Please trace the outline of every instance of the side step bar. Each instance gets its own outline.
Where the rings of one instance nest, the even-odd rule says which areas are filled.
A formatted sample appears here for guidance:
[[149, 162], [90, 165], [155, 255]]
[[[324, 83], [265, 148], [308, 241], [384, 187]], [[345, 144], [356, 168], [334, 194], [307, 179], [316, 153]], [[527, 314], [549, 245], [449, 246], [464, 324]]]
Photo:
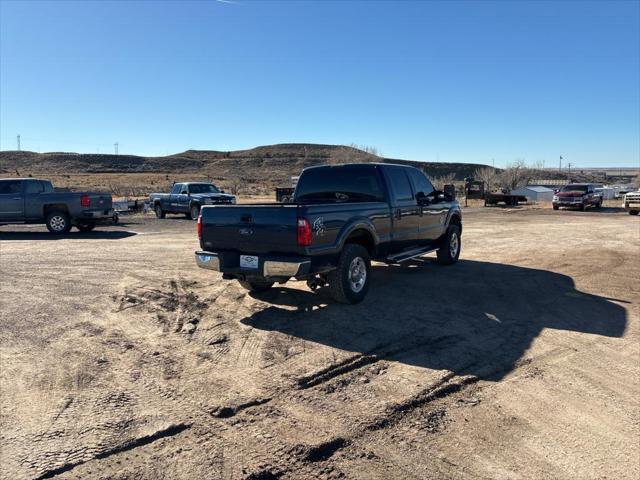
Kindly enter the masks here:
[[386, 257], [385, 261], [388, 263], [401, 263], [408, 260], [421, 256], [434, 251], [439, 248], [430, 246], [428, 247], [418, 248], [402, 252]]

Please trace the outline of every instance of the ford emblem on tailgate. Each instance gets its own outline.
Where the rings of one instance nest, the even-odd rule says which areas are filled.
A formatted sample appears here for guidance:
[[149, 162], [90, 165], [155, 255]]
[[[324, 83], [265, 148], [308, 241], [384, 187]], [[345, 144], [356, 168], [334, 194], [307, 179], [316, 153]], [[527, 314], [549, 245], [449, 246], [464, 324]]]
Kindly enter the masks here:
[[253, 234], [253, 230], [249, 228], [241, 228], [240, 230], [239, 228], [239, 233], [246, 236], [251, 235]]

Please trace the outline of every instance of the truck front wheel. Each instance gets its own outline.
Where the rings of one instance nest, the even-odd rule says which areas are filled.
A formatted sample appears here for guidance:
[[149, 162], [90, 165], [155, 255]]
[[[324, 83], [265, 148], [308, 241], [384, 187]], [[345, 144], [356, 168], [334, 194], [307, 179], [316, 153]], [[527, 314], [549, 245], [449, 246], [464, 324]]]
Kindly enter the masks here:
[[460, 227], [457, 225], [450, 225], [443, 239], [442, 246], [437, 251], [437, 259], [439, 264], [444, 265], [450, 265], [457, 262], [460, 254], [461, 244]]
[[52, 211], [47, 214], [46, 219], [46, 226], [49, 232], [56, 234], [61, 234], [68, 233], [71, 228], [71, 224], [69, 216], [66, 212], [62, 211]]
[[364, 299], [368, 291], [370, 284], [370, 271], [371, 267], [369, 254], [363, 246], [356, 244], [346, 244], [339, 257], [337, 268], [329, 274], [328, 281], [331, 295], [337, 302], [351, 304], [359, 303]]
[[238, 280], [238, 281], [242, 287], [251, 292], [256, 292], [254, 293], [263, 292], [269, 290], [275, 283], [265, 280], [261, 280], [257, 279], [255, 280], [244, 280], [246, 281]]
[[200, 212], [200, 206], [196, 204], [194, 204], [190, 207], [190, 211], [188, 215], [186, 216], [192, 220], [197, 220]]
[[165, 218], [166, 214], [162, 209], [163, 208], [159, 205], [161, 204], [156, 204], [154, 208], [155, 214], [157, 218], [161, 219]]

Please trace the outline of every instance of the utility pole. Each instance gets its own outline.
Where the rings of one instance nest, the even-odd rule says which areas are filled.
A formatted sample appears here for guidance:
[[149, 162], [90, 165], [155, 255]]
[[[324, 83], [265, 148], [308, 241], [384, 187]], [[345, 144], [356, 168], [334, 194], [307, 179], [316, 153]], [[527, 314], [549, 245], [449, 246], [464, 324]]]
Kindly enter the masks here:
[[563, 157], [561, 155], [559, 158], [559, 172], [561, 172], [562, 166], [562, 161]]
[[17, 151], [20, 151], [21, 149], [21, 137], [19, 133], [17, 136]]
[[568, 164], [568, 178], [570, 182], [570, 170], [572, 165], [570, 161]]
[[119, 145], [117, 141], [116, 143], [115, 141], [114, 146], [115, 155], [118, 155], [118, 149]]

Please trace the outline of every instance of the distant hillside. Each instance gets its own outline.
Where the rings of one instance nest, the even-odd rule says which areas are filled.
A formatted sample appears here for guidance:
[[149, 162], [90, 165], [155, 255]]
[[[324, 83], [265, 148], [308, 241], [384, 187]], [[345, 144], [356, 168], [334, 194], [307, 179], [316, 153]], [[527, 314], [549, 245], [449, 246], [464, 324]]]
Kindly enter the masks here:
[[[176, 181], [193, 178], [211, 178], [222, 184], [248, 184], [256, 186], [252, 191], [269, 191], [276, 186], [289, 185], [291, 175], [297, 175], [305, 167], [330, 163], [365, 162], [382, 162], [408, 164], [420, 168], [432, 178], [453, 174], [456, 181], [471, 176], [476, 169], [486, 165], [474, 164], [422, 162], [383, 158], [352, 147], [314, 144], [281, 144], [236, 151], [207, 151], [189, 150], [182, 153], [160, 157], [147, 157], [128, 155], [84, 154], [60, 152], [40, 153], [24, 151], [0, 151], [0, 175], [11, 176], [79, 176], [109, 174], [109, 183], [91, 182], [92, 186], [115, 189], [112, 185], [117, 174], [149, 174], [155, 176], [162, 174], [167, 180]], [[158, 182], [144, 182], [145, 175], [138, 175], [141, 188], [150, 188]]]

